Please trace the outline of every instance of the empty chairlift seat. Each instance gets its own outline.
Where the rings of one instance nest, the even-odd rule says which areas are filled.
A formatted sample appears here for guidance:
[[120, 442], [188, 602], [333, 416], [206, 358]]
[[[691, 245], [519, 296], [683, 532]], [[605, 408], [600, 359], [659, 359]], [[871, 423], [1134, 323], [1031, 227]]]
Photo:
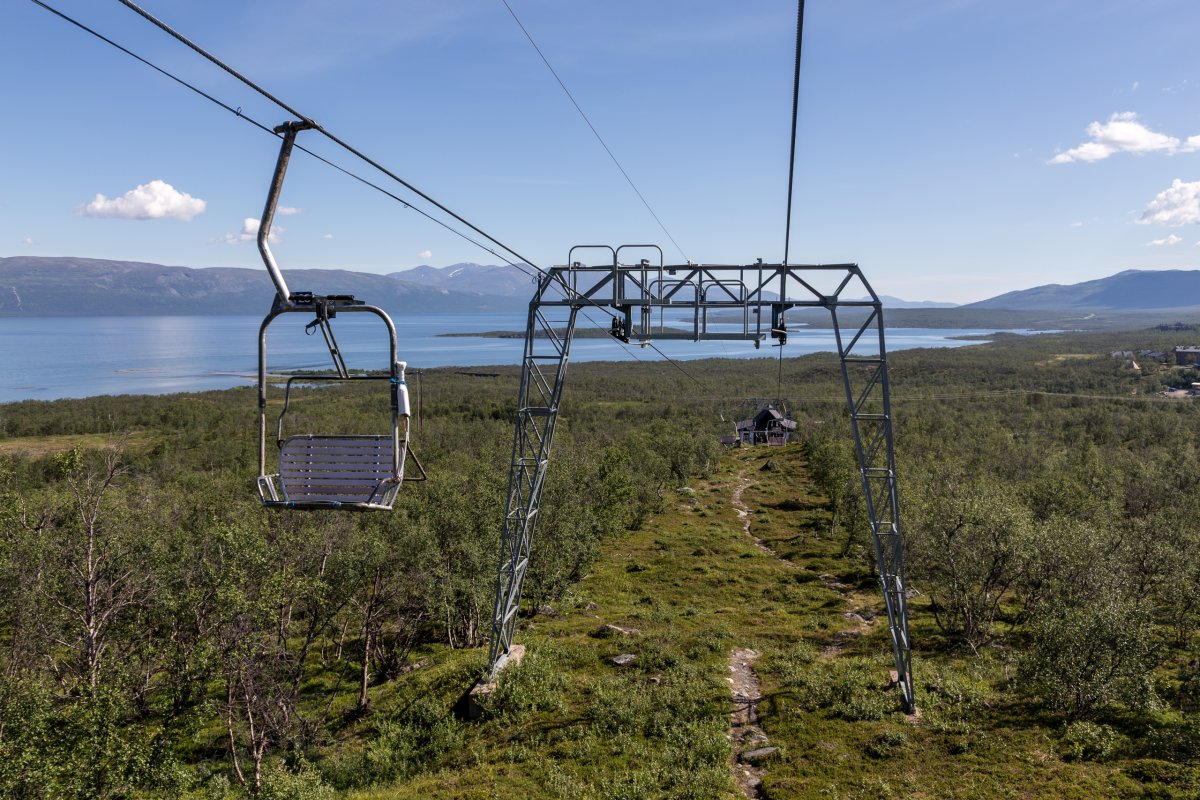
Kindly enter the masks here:
[[[390, 510], [403, 480], [405, 461], [411, 456], [423, 479], [419, 461], [409, 448], [410, 410], [404, 362], [399, 361], [396, 328], [386, 312], [348, 295], [327, 295], [290, 291], [269, 247], [269, 235], [296, 133], [314, 127], [310, 121], [287, 122], [275, 129], [282, 141], [257, 239], [259, 250], [277, 292], [271, 310], [260, 325], [258, 354], [259, 458], [258, 490], [264, 506], [270, 508], [307, 509]], [[327, 382], [383, 381], [390, 389], [390, 432], [382, 435], [306, 434], [284, 436], [284, 426], [294, 385]], [[279, 379], [268, 372], [266, 349], [268, 327], [278, 316], [296, 312], [313, 317], [304, 329], [310, 334], [319, 330], [332, 360], [333, 373], [292, 374], [286, 381], [282, 407], [276, 420], [274, 442], [279, 450], [279, 472], [268, 472], [268, 388]], [[350, 374], [330, 322], [339, 313], [371, 313], [381, 320], [387, 332], [389, 359], [383, 372]]]
[[[412, 458], [418, 469], [416, 480], [423, 480], [424, 473], [409, 446], [410, 405], [404, 374], [405, 362], [394, 362], [389, 376], [333, 376], [310, 374], [289, 377], [275, 428], [279, 458], [277, 472], [267, 472], [268, 441], [267, 436], [265, 354], [260, 361], [260, 471], [257, 488], [265, 507], [305, 510], [390, 510], [405, 478], [404, 467], [407, 459]], [[364, 435], [303, 433], [283, 436], [294, 385], [324, 382], [385, 382], [391, 386], [390, 433]]]
[[317, 507], [383, 509], [391, 507], [401, 482], [396, 475], [394, 438], [390, 435], [357, 435], [339, 436], [295, 435], [285, 440], [280, 449], [278, 488], [268, 505], [277, 504], [292, 507]]

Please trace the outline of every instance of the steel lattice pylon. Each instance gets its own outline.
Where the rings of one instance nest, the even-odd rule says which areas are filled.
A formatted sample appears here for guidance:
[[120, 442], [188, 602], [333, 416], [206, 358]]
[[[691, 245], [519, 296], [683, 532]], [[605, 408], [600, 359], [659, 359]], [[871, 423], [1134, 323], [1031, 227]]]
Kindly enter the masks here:
[[[492, 678], [504, 667], [513, 642], [523, 583], [529, 561], [576, 319], [579, 312], [593, 306], [613, 316], [612, 334], [623, 341], [661, 339], [764, 341], [769, 337], [784, 342], [787, 336], [786, 313], [793, 309], [825, 309], [831, 316], [895, 659], [903, 708], [910, 712], [915, 708], [900, 519], [882, 306], [857, 265], [790, 265], [757, 263], [750, 265], [663, 265], [661, 251], [650, 244], [619, 247], [591, 246], [572, 248], [568, 266], [551, 268], [540, 280], [529, 311], [494, 608], [488, 666]], [[689, 330], [663, 329], [664, 311], [687, 314]], [[577, 251], [604, 251], [606, 263], [596, 266], [574, 261]], [[623, 264], [630, 254], [654, 256]]]

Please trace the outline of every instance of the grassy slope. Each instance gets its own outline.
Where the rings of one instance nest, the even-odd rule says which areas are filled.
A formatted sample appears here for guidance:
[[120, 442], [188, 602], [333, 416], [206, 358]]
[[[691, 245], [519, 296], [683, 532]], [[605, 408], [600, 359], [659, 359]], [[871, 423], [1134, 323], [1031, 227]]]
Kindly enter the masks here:
[[[491, 718], [457, 727], [459, 738], [416, 775], [386, 788], [347, 793], [351, 798], [626, 797], [733, 797], [728, 730], [727, 656], [733, 648], [749, 646], [764, 654], [757, 667], [763, 682], [762, 724], [782, 756], [770, 764], [763, 788], [769, 798], [1115, 797], [1140, 795], [1140, 787], [1115, 764], [1064, 761], [1057, 752], [1060, 730], [1003, 692], [1003, 667], [993, 659], [943, 651], [919, 596], [913, 603], [920, 723], [906, 721], [888, 684], [891, 655], [875, 577], [841, 554], [846, 542], [829, 534], [829, 511], [808, 485], [800, 448], [734, 450], [713, 476], [667, 498], [666, 508], [641, 530], [608, 542], [594, 569], [557, 608], [527, 620], [519, 637], [531, 654], [505, 678]], [[481, 655], [440, 651], [379, 705], [397, 708], [426, 695], [448, 704]], [[780, 556], [765, 554], [745, 535], [730, 498], [739, 481], [748, 483], [742, 500], [752, 509], [752, 531]], [[617, 667], [609, 659], [624, 651], [638, 656], [633, 666]], [[849, 611], [869, 611], [878, 617], [868, 625], [843, 616]], [[636, 629], [628, 635], [602, 633], [605, 623]], [[769, 457], [779, 469], [760, 469]]]

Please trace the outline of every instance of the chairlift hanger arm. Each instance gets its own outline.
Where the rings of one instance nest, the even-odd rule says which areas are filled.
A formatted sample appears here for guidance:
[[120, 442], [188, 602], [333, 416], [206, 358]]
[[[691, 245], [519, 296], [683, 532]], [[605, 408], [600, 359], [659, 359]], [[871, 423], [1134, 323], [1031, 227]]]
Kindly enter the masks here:
[[276, 127], [273, 131], [282, 137], [280, 150], [265, 206], [260, 222], [257, 238], [258, 248], [277, 291], [277, 303], [286, 308], [295, 305], [292, 299], [284, 277], [276, 262], [269, 245], [269, 237], [297, 132], [312, 129], [315, 125], [312, 121], [305, 120], [286, 122]]

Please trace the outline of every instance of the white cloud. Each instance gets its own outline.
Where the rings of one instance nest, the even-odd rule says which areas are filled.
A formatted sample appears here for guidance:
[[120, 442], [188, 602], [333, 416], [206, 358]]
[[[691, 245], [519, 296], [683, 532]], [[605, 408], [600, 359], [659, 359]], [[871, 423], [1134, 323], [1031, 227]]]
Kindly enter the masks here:
[[145, 184], [139, 185], [120, 197], [110, 198], [98, 193], [92, 201], [78, 207], [78, 213], [84, 216], [104, 218], [117, 218], [143, 220], [172, 218], [186, 221], [205, 211], [206, 201], [177, 190], [166, 182], [157, 179]]
[[1153, 240], [1147, 243], [1147, 246], [1169, 246], [1177, 244], [1183, 241], [1183, 238], [1173, 234], [1161, 239]]
[[1175, 227], [1190, 224], [1200, 223], [1200, 181], [1186, 182], [1176, 178], [1169, 188], [1156, 195], [1136, 222], [1140, 224], [1155, 224]]
[[22, 241], [24, 245], [33, 245], [36, 243], [32, 237], [25, 237]]
[[[240, 234], [226, 233], [221, 239], [213, 241], [220, 241], [230, 245], [234, 245], [256, 240], [260, 226], [260, 220], [256, 218], [244, 218]], [[273, 224], [267, 242], [274, 244], [279, 242], [286, 229]]]
[[334, 237], [332, 233], [326, 233], [321, 237], [325, 240], [332, 240]]
[[1131, 87], [1131, 91], [1137, 91], [1140, 85], [1140, 81], [1134, 81]]
[[423, 250], [417, 254], [417, 257], [423, 259], [430, 259], [433, 255], [430, 250]]
[[[1053, 157], [1049, 163], [1054, 164], [1077, 162], [1091, 162], [1105, 159], [1119, 152], [1131, 152], [1136, 153], [1159, 152], [1173, 153], [1193, 149], [1200, 144], [1200, 136], [1190, 137], [1182, 147], [1178, 138], [1152, 131], [1140, 122], [1134, 112], [1114, 113], [1106, 124], [1094, 120], [1085, 130], [1092, 139]], [[1196, 146], [1192, 140], [1197, 140]]]
[[303, 212], [303, 209], [294, 207], [282, 206], [278, 206], [276, 212], [277, 215], [283, 216], [287, 216], [299, 214]]
[[1084, 227], [1084, 223], [1081, 221], [1071, 222], [1070, 227], [1075, 228], [1080, 228]]

